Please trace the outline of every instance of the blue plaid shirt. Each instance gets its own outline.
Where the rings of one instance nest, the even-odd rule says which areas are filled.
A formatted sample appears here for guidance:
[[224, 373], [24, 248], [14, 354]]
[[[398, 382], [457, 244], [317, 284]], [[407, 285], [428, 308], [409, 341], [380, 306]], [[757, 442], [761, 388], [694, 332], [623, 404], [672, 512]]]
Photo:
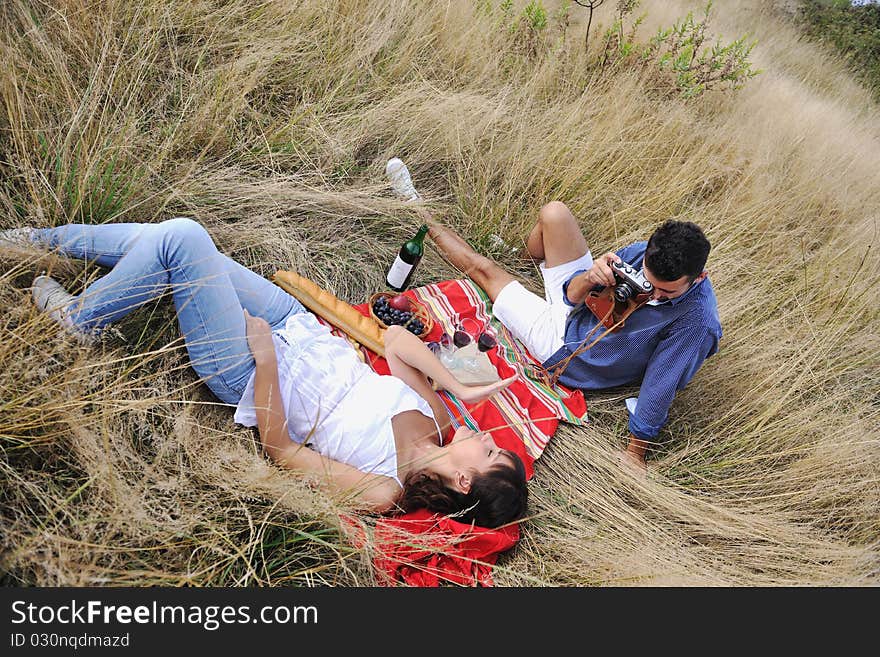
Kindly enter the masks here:
[[[608, 334], [591, 348], [570, 361], [559, 381], [567, 386], [584, 390], [594, 390], [635, 383], [641, 379], [641, 387], [635, 412], [629, 415], [629, 428], [632, 434], [643, 440], [652, 440], [666, 422], [669, 408], [677, 390], [681, 390], [695, 374], [705, 359], [716, 352], [722, 333], [714, 291], [708, 277], [694, 285], [684, 294], [659, 305], [646, 305], [631, 315], [618, 332]], [[572, 354], [600, 320], [582, 302], [568, 316], [564, 338], [565, 345], [543, 364], [549, 367]], [[641, 270], [647, 242], [642, 241], [623, 248], [615, 253], [628, 263]], [[564, 298], [568, 304], [567, 289], [571, 280], [584, 270], [575, 273], [563, 286]], [[597, 329], [591, 339], [597, 337], [604, 329]]]

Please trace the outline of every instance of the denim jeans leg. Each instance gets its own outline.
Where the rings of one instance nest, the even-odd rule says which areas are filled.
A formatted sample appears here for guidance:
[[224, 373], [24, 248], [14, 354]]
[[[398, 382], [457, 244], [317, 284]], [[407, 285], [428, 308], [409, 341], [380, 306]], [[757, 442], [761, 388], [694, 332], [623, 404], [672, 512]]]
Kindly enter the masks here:
[[274, 328], [280, 327], [290, 315], [306, 310], [297, 300], [276, 285], [218, 252], [209, 235], [198, 223], [184, 217], [155, 224], [72, 225], [38, 231], [35, 239], [70, 257], [88, 259], [113, 268], [108, 274], [92, 284], [80, 296], [71, 316], [77, 325], [87, 330], [95, 329], [120, 318], [163, 293], [170, 285], [180, 326], [193, 367], [217, 396], [226, 403], [237, 403], [254, 366], [247, 343], [242, 308], [247, 308], [252, 315], [262, 317]]
[[[127, 223], [94, 225], [82, 224], [73, 224], [35, 231], [34, 242], [50, 247], [62, 255], [73, 258], [91, 260], [104, 267], [114, 267], [129, 251], [139, 238], [160, 226], [164, 224]], [[241, 304], [252, 316], [264, 318], [274, 329], [281, 328], [289, 315], [307, 311], [295, 298], [275, 284], [226, 256], [221, 256], [227, 268], [227, 272]], [[129, 309], [137, 306], [126, 304]], [[189, 221], [184, 218], [177, 218], [183, 221]]]
[[36, 243], [44, 245], [67, 257], [93, 261], [104, 267], [114, 267], [151, 224], [131, 223], [94, 225], [80, 224], [71, 224], [53, 228], [36, 230], [32, 239]]
[[78, 306], [71, 316], [78, 326], [89, 329], [117, 320], [170, 288], [181, 332], [184, 338], [192, 367], [220, 400], [229, 403], [237, 403], [253, 367], [253, 361], [247, 343], [241, 304], [227, 272], [228, 265], [203, 227], [191, 220], [182, 218], [149, 225], [109, 273], [89, 286], [80, 297]]
[[253, 316], [265, 319], [270, 325], [273, 330], [283, 327], [288, 317], [295, 314], [307, 312], [306, 308], [294, 297], [288, 293], [284, 289], [226, 256], [221, 256], [225, 259], [227, 266], [227, 272], [238, 296], [240, 304]]

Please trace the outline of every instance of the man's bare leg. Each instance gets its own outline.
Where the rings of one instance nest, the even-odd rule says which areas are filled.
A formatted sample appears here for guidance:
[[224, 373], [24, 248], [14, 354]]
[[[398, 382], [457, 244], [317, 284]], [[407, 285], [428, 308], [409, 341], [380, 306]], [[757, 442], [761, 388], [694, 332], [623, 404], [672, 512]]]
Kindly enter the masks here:
[[[545, 267], [551, 267], [575, 260], [586, 254], [589, 248], [576, 220], [565, 204], [555, 201], [543, 206], [527, 241], [527, 252], [532, 259], [545, 262]], [[448, 261], [474, 280], [494, 301], [501, 289], [516, 278], [490, 259], [477, 253], [456, 233], [436, 222], [428, 212], [422, 212], [423, 217], [430, 227], [430, 235], [441, 252]]]
[[429, 235], [443, 255], [450, 263], [472, 279], [489, 297], [494, 302], [500, 292], [506, 286], [516, 278], [492, 260], [475, 252], [470, 245], [452, 230], [438, 223], [429, 215], [425, 215], [425, 219], [430, 228]]
[[557, 266], [578, 259], [588, 252], [586, 241], [576, 220], [565, 204], [556, 200], [543, 206], [539, 212], [538, 219], [530, 233], [526, 244], [528, 254], [533, 260], [544, 261], [547, 268]]

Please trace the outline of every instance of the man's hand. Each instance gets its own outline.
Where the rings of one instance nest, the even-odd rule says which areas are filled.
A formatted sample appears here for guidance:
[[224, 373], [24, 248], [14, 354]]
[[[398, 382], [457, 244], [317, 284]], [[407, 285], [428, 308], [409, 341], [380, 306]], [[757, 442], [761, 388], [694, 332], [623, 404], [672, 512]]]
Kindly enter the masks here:
[[643, 480], [647, 478], [647, 466], [644, 458], [637, 455], [627, 450], [616, 450], [616, 455], [621, 468], [629, 472], [638, 478]]
[[620, 464], [641, 478], [645, 478], [647, 474], [647, 467], [645, 457], [649, 442], [638, 438], [634, 435], [630, 433], [628, 444], [625, 450], [618, 451], [618, 457]]
[[609, 252], [594, 260], [593, 266], [584, 275], [587, 281], [591, 287], [598, 286], [611, 286], [615, 284], [615, 278], [610, 265], [615, 262], [620, 263], [622, 259], [613, 252]]
[[566, 294], [570, 303], [576, 305], [583, 302], [593, 287], [600, 286], [608, 287], [616, 282], [611, 267], [611, 263], [622, 261], [615, 253], [609, 252], [594, 260], [594, 264], [589, 270], [578, 275], [571, 279]]
[[247, 310], [243, 310], [246, 326], [246, 334], [249, 348], [256, 362], [265, 362], [266, 360], [275, 358], [274, 346], [271, 335], [271, 329], [268, 323], [263, 318], [251, 316]]

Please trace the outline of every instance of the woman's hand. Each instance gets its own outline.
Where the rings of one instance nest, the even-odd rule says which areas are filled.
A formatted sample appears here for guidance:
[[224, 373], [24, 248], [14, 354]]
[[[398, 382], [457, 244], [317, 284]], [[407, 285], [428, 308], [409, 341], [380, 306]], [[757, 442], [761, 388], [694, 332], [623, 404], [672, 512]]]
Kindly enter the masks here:
[[506, 388], [519, 378], [518, 374], [512, 376], [494, 383], [486, 385], [473, 385], [459, 384], [455, 390], [451, 389], [449, 390], [460, 400], [467, 403], [474, 403], [490, 397]]
[[275, 358], [274, 346], [271, 334], [271, 329], [268, 323], [263, 318], [251, 316], [247, 310], [243, 310], [244, 317], [246, 325], [246, 335], [249, 348], [255, 360], [259, 362]]

